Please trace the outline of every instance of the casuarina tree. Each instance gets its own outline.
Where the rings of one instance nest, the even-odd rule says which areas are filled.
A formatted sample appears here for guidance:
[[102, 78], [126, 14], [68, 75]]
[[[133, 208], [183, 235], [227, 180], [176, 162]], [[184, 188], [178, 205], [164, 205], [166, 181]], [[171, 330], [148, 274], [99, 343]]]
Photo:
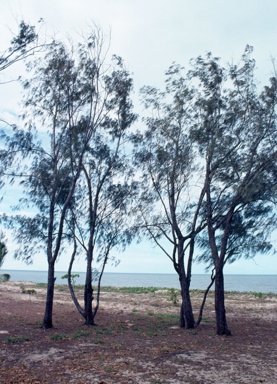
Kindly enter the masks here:
[[189, 297], [189, 287], [193, 260], [205, 261], [213, 269], [212, 278], [215, 282], [215, 306], [217, 329], [218, 334], [231, 334], [227, 324], [224, 299], [224, 265], [241, 257], [251, 258], [258, 253], [265, 253], [271, 251], [270, 234], [276, 226], [275, 208], [277, 175], [276, 170], [276, 88], [277, 82], [276, 77], [271, 77], [269, 85], [260, 90], [255, 80], [255, 61], [251, 58], [252, 48], [247, 46], [241, 62], [237, 65], [222, 66], [219, 59], [209, 54], [191, 61], [191, 69], [183, 76], [179, 65], [173, 65], [167, 73], [167, 86], [164, 92], [148, 87], [143, 88], [143, 99], [147, 108], [151, 107], [151, 116], [145, 118], [146, 126], [145, 133], [133, 136], [137, 146], [136, 159], [142, 174], [142, 190], [139, 207], [140, 226], [172, 261], [181, 283], [182, 304], [180, 323], [188, 328], [193, 326], [194, 320]]
[[153, 241], [172, 262], [179, 277], [182, 301], [180, 312], [180, 326], [187, 328], [194, 328], [195, 321], [190, 296], [190, 287], [195, 241], [195, 236], [205, 228], [205, 221], [199, 216], [204, 196], [203, 184], [198, 186], [195, 176], [198, 166], [194, 160], [195, 155], [189, 134], [193, 116], [192, 103], [194, 90], [189, 81], [182, 76], [182, 68], [177, 65], [172, 65], [167, 72], [166, 87], [164, 92], [151, 87], [143, 87], [142, 92], [142, 97], [146, 108], [151, 111], [149, 117], [143, 118], [146, 125], [145, 132], [134, 135], [135, 151], [135, 162], [141, 173], [141, 180], [140, 184], [141, 190], [137, 211], [137, 223], [139, 231]]
[[199, 57], [193, 61], [190, 76], [197, 88], [193, 104], [195, 122], [191, 130], [191, 137], [197, 149], [198, 155], [204, 165], [203, 178], [205, 193], [205, 201], [203, 214], [207, 222], [207, 232], [198, 241], [203, 250], [200, 259], [209, 262], [215, 269], [215, 306], [217, 329], [217, 335], [231, 334], [227, 324], [224, 300], [224, 279], [223, 270], [226, 262], [232, 262], [241, 257], [251, 258], [257, 253], [269, 252], [271, 248], [270, 235], [276, 224], [275, 211], [277, 175], [276, 161], [277, 157], [276, 105], [277, 99], [277, 80], [275, 76], [270, 79], [269, 85], [260, 90], [255, 79], [255, 61], [251, 58], [252, 48], [247, 46], [245, 52], [239, 65], [232, 64], [226, 67], [221, 66], [219, 59], [209, 54], [205, 57]]
[[[94, 325], [96, 315], [99, 307], [100, 285], [105, 266], [109, 260], [113, 258], [111, 254], [112, 250], [125, 248], [131, 238], [131, 222], [127, 214], [133, 201], [136, 190], [135, 185], [132, 181], [132, 169], [128, 155], [129, 130], [136, 117], [132, 111], [132, 103], [130, 97], [132, 89], [132, 80], [128, 72], [124, 68], [122, 58], [114, 57], [114, 66], [109, 73], [105, 73], [102, 78], [105, 116], [96, 128], [94, 134], [88, 143], [86, 152], [83, 159], [82, 171], [75, 190], [74, 201], [70, 209], [71, 215], [70, 227], [73, 240], [73, 251], [68, 273], [70, 290], [76, 307], [85, 320], [85, 325]], [[83, 306], [78, 302], [70, 279], [71, 271], [76, 254], [84, 255], [86, 262], [86, 276], [84, 288], [84, 302]], [[92, 280], [98, 280], [95, 304], [93, 307], [93, 297]], [[98, 274], [95, 270], [97, 265], [100, 265]]]
[[111, 67], [105, 63], [104, 38], [100, 30], [96, 29], [82, 42], [76, 47], [55, 40], [47, 47], [45, 55], [36, 60], [29, 63], [28, 68], [31, 75], [23, 83], [27, 95], [24, 102], [25, 112], [23, 117], [27, 127], [31, 131], [36, 131], [40, 141], [30, 147], [31, 161], [27, 176], [22, 179], [22, 184], [26, 197], [20, 200], [21, 206], [33, 207], [33, 214], [29, 216], [18, 215], [12, 225], [20, 235], [15, 238], [20, 246], [15, 255], [28, 262], [38, 252], [45, 252], [48, 265], [48, 276], [47, 293], [43, 327], [50, 329], [53, 325], [52, 318], [55, 278], [55, 262], [68, 244], [68, 233], [69, 213], [75, 203], [74, 191], [84, 166], [84, 159], [89, 147], [92, 137], [97, 135], [99, 127], [105, 123], [109, 117], [114, 117], [118, 112], [110, 101], [112, 95], [104, 79]]

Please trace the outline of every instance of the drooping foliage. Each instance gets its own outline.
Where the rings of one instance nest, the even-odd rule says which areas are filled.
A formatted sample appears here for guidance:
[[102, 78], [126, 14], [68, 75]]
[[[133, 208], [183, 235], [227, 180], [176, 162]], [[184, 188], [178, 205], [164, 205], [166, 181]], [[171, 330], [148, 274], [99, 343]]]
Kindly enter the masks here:
[[255, 61], [251, 58], [252, 48], [247, 47], [239, 65], [232, 64], [226, 68], [220, 64], [220, 60], [209, 54], [204, 58], [200, 57], [192, 62], [192, 69], [189, 75], [197, 85], [196, 101], [194, 105], [195, 121], [191, 130], [191, 137], [205, 168], [203, 178], [205, 189], [204, 215], [207, 221], [207, 231], [200, 239], [199, 244], [205, 250], [200, 259], [211, 263], [215, 269], [215, 302], [218, 334], [230, 334], [225, 316], [223, 268], [226, 262], [233, 262], [241, 257], [249, 258], [258, 253], [265, 253], [271, 250], [270, 234], [275, 227], [276, 220], [275, 213], [276, 191], [276, 161], [277, 157], [276, 146], [276, 100], [277, 81], [275, 77], [270, 78], [270, 84], [259, 91], [255, 77]]
[[195, 235], [203, 230], [205, 224], [199, 214], [204, 194], [201, 186], [192, 193], [195, 183], [195, 172], [199, 165], [194, 160], [194, 150], [189, 135], [192, 122], [192, 102], [194, 95], [194, 90], [187, 79], [183, 77], [181, 67], [173, 64], [167, 72], [166, 86], [165, 93], [151, 87], [144, 87], [141, 92], [146, 108], [151, 109], [151, 115], [145, 118], [146, 129], [144, 134], [139, 133], [133, 137], [136, 146], [135, 159], [137, 165], [141, 171], [141, 191], [138, 212], [138, 226], [142, 233], [146, 234], [166, 255], [171, 260], [180, 280], [182, 302], [180, 312], [180, 325], [189, 328], [194, 328], [195, 322], [189, 292], [194, 249]]
[[0, 268], [1, 268], [4, 262], [5, 257], [8, 251], [7, 252], [7, 248], [6, 245], [2, 242], [0, 242]]
[[[255, 62], [252, 58], [252, 48], [247, 46], [240, 63], [222, 66], [219, 58], [213, 57], [210, 53], [205, 57], [199, 57], [191, 61], [191, 67], [184, 76], [180, 66], [173, 65], [167, 73], [166, 88], [164, 93], [148, 86], [143, 89], [143, 98], [147, 108], [151, 108], [152, 115], [145, 118], [146, 128], [144, 135], [138, 135], [133, 139], [138, 147], [135, 158], [142, 171], [142, 191], [140, 205], [141, 226], [152, 240], [161, 248], [172, 261], [181, 281], [189, 288], [192, 260], [197, 257], [215, 270], [215, 304], [218, 334], [230, 334], [225, 316], [223, 267], [228, 262], [233, 262], [241, 257], [252, 258], [255, 254], [269, 252], [271, 248], [270, 235], [276, 225], [275, 207], [276, 201], [276, 91], [277, 79], [272, 77], [269, 85], [259, 90], [255, 77]], [[186, 268], [183, 260], [186, 251], [188, 255]], [[166, 240], [170, 246], [165, 246]]]
[[[132, 81], [128, 72], [124, 69], [122, 60], [116, 57], [117, 69], [104, 79], [110, 98], [107, 103], [110, 112], [102, 122], [88, 144], [87, 150], [84, 157], [82, 172], [77, 184], [74, 197], [75, 204], [71, 209], [71, 229], [74, 240], [73, 251], [68, 273], [71, 293], [77, 308], [84, 318], [87, 325], [93, 325], [99, 307], [100, 285], [105, 266], [109, 259], [112, 259], [111, 250], [116, 249], [124, 249], [131, 239], [131, 222], [128, 218], [128, 211], [133, 201], [135, 193], [134, 182], [132, 182], [132, 168], [126, 152], [129, 134], [128, 130], [136, 118], [132, 111], [132, 103], [130, 99], [130, 93], [132, 89]], [[71, 271], [76, 255], [85, 254], [86, 262], [86, 278], [84, 290], [84, 302], [83, 307], [77, 300], [70, 278]], [[92, 280], [98, 280], [95, 306], [92, 305], [93, 297]], [[100, 265], [98, 273], [94, 273], [97, 265]]]
[[[56, 261], [70, 241], [72, 213], [79, 203], [75, 192], [77, 184], [89, 160], [90, 153], [97, 152], [98, 160], [112, 161], [108, 154], [109, 148], [99, 140], [100, 131], [104, 131], [102, 140], [106, 139], [105, 134], [110, 135], [113, 140], [131, 124], [133, 117], [128, 111], [130, 101], [128, 99], [131, 88], [131, 80], [122, 66], [122, 62], [117, 56], [112, 64], [107, 65], [104, 60], [106, 53], [103, 48], [104, 38], [100, 30], [97, 30], [75, 48], [54, 40], [47, 48], [44, 56], [27, 64], [31, 76], [22, 83], [26, 91], [24, 120], [31, 131], [35, 131], [41, 142], [34, 143], [30, 152], [31, 163], [27, 177], [22, 178], [21, 184], [26, 196], [20, 200], [21, 206], [33, 207], [34, 214], [28, 217], [20, 215], [10, 221], [12, 229], [22, 234], [16, 237], [19, 247], [15, 256], [29, 262], [38, 251], [45, 251], [48, 264], [48, 287], [45, 314], [43, 324], [46, 329], [52, 327], [52, 314], [55, 277], [54, 273]], [[95, 172], [96, 178], [104, 165], [100, 161]], [[112, 171], [105, 176], [111, 178]]]

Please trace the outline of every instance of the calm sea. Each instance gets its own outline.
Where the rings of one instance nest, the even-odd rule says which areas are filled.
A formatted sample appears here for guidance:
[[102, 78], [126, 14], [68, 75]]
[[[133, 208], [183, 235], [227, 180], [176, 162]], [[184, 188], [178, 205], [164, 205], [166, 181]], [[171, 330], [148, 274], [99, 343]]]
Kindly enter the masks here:
[[[148, 287], [152, 286], [154, 287], [179, 288], [179, 283], [177, 275], [173, 274], [152, 274], [130, 273], [105, 273], [102, 279], [102, 286], [129, 287], [139, 287], [137, 286]], [[225, 289], [228, 291], [236, 291], [245, 292], [249, 291], [267, 293], [277, 293], [277, 275], [225, 275]], [[11, 281], [47, 282], [47, 271], [15, 270], [1, 270], [0, 273], [7, 273], [11, 275]], [[197, 274], [192, 276], [191, 289], [205, 289], [210, 281], [210, 276], [207, 274]], [[57, 280], [55, 281], [59, 284], [65, 284], [68, 282], [61, 278], [66, 272], [59, 271], [55, 273]], [[85, 277], [85, 272], [79, 272], [80, 277], [76, 278], [76, 284], [80, 284], [84, 283]]]

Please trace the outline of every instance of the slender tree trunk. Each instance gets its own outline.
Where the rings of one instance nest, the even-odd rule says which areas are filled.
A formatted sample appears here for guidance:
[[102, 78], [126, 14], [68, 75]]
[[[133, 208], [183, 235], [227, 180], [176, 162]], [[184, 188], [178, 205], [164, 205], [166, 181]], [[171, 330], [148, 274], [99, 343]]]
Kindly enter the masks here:
[[79, 303], [74, 291], [74, 288], [73, 288], [71, 276], [72, 268], [74, 261], [77, 249], [77, 244], [75, 236], [74, 239], [74, 248], [71, 259], [69, 264], [68, 271], [68, 284], [71, 296], [76, 308], [77, 308], [78, 312], [85, 318], [86, 318], [85, 314], [85, 310], [83, 309]]
[[228, 328], [226, 316], [225, 305], [224, 281], [223, 269], [221, 266], [216, 269], [215, 284], [215, 306], [216, 320], [217, 334], [220, 335], [231, 335], [231, 331]]
[[185, 274], [180, 274], [179, 277], [181, 288], [181, 292], [182, 302], [180, 312], [179, 326], [184, 328], [186, 329], [190, 329], [194, 328], [195, 324], [194, 318], [191, 301], [189, 289], [189, 286], [187, 278]]
[[88, 325], [95, 325], [93, 313], [92, 308], [93, 294], [92, 283], [92, 271], [90, 258], [88, 256], [87, 263], [86, 279], [85, 283], [84, 292], [85, 313], [85, 324]]
[[213, 269], [211, 277], [211, 281], [206, 290], [204, 293], [203, 299], [200, 307], [198, 319], [195, 325], [195, 327], [198, 327], [200, 324], [202, 320], [202, 317], [204, 308], [206, 301], [207, 296], [214, 282], [215, 278], [214, 273], [214, 269]]
[[46, 329], [52, 328], [53, 327], [52, 316], [53, 312], [54, 292], [55, 281], [56, 279], [54, 276], [55, 271], [54, 268], [54, 262], [49, 262], [48, 265], [48, 279], [47, 292], [46, 301], [45, 312], [42, 327]]

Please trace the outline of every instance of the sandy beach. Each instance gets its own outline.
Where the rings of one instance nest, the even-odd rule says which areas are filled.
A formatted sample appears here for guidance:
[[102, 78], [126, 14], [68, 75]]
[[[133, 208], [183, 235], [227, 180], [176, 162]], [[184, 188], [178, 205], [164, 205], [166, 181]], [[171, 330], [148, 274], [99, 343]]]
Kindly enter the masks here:
[[[54, 328], [46, 331], [40, 328], [44, 310], [45, 287], [33, 283], [8, 282], [0, 284], [0, 383], [56, 383], [142, 383], [146, 384], [163, 383], [220, 383], [277, 383], [277, 362], [277, 295], [266, 295], [234, 292], [226, 294], [226, 308], [229, 326], [233, 335], [220, 337], [215, 335], [215, 320], [212, 292], [208, 298], [202, 323], [195, 330], [186, 330], [178, 328], [178, 318], [179, 306], [173, 303], [169, 290], [145, 290], [141, 293], [115, 289], [103, 290], [95, 327], [86, 327], [72, 302], [66, 286], [56, 286], [53, 320]], [[197, 316], [202, 295], [200, 291], [194, 291], [192, 295], [195, 314]], [[79, 294], [81, 299], [83, 293], [80, 289]]]

